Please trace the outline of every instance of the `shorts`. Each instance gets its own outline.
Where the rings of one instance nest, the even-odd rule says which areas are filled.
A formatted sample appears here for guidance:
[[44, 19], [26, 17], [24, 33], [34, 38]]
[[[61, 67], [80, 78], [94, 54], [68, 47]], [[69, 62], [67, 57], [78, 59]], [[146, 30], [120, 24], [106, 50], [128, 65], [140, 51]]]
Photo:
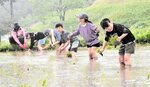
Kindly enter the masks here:
[[46, 38], [42, 38], [44, 39], [40, 39], [38, 42], [38, 44], [43, 45], [46, 43]]
[[79, 41], [73, 41], [75, 42], [71, 43], [69, 50], [70, 51], [78, 52], [76, 51], [78, 51], [79, 43], [80, 45]]
[[134, 54], [135, 50], [135, 42], [130, 42], [126, 44], [122, 44], [120, 47], [119, 51], [119, 55], [124, 55], [126, 53], [130, 54]]
[[96, 44], [89, 46], [91, 45], [87, 45], [87, 48], [96, 47], [100, 47], [100, 42]]

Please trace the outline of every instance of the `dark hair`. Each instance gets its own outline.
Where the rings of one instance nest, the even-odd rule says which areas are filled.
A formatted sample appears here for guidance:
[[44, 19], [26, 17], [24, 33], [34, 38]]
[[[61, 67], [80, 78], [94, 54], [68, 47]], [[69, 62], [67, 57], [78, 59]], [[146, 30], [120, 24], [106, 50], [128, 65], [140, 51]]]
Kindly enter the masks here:
[[86, 23], [91, 23], [93, 22], [89, 21], [89, 19], [88, 15], [84, 13], [80, 13], [80, 14], [76, 16], [79, 17], [77, 18], [84, 19]]
[[14, 31], [16, 32], [20, 29], [20, 25], [18, 23], [14, 23]]
[[26, 33], [26, 37], [30, 36], [30, 38], [34, 36], [34, 33], [32, 32], [30, 33]]
[[34, 36], [34, 35], [33, 31], [32, 33], [27, 33], [31, 36], [30, 37]]
[[84, 21], [92, 24], [93, 24], [91, 21], [87, 20]]
[[60, 23], [59, 23], [55, 25], [55, 28], [62, 27], [63, 29], [63, 25]]
[[44, 31], [44, 35], [46, 36], [50, 36], [50, 34], [48, 34], [52, 31], [48, 29]]
[[110, 23], [110, 20], [108, 18], [104, 18], [100, 23], [101, 27], [104, 29], [107, 27], [109, 27], [108, 23]]

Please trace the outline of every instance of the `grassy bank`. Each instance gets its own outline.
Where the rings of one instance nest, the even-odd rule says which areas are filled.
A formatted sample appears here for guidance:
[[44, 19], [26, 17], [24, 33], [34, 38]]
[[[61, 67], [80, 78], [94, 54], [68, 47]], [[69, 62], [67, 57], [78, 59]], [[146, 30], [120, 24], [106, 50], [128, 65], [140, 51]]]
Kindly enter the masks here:
[[[150, 43], [150, 0], [96, 0], [94, 4], [89, 7], [86, 8], [74, 9], [69, 10], [66, 14], [66, 20], [63, 22], [65, 30], [69, 31], [70, 32], [76, 28], [78, 24], [78, 22], [75, 16], [75, 15], [80, 13], [82, 12], [86, 12], [89, 16], [90, 20], [97, 26], [101, 29], [99, 40], [102, 42], [104, 38], [104, 32], [99, 25], [99, 23], [102, 19], [106, 17], [111, 19], [113, 22], [118, 23], [124, 24], [125, 26], [129, 27], [131, 31], [132, 31], [136, 38], [137, 43], [140, 44], [145, 44]], [[58, 18], [54, 15], [53, 17], [49, 15], [45, 16], [45, 19], [46, 23], [42, 23], [42, 20], [40, 20], [34, 19], [38, 17], [34, 17], [31, 15], [27, 17], [25, 17], [27, 18], [22, 20], [19, 22], [23, 23], [26, 28], [28, 32], [33, 32], [42, 31], [47, 28], [54, 28], [54, 25], [58, 22], [60, 22]], [[0, 46], [0, 49], [10, 48], [10, 47], [9, 43], [6, 43], [6, 44], [2, 42]], [[86, 46], [82, 38], [81, 39], [81, 46], [84, 47]], [[109, 44], [112, 45], [114, 44], [115, 38], [113, 38]], [[31, 25], [27, 27], [26, 27], [27, 25]], [[51, 12], [48, 13], [51, 14]]]
[[[138, 43], [150, 43], [150, 5], [150, 1], [148, 0], [109, 0], [96, 0], [94, 4], [89, 7], [85, 8], [75, 9], [69, 10], [66, 14], [66, 20], [63, 22], [65, 29], [66, 30], [70, 32], [76, 28], [78, 24], [78, 22], [75, 16], [75, 15], [80, 13], [82, 12], [86, 12], [89, 16], [90, 20], [97, 26], [101, 29], [100, 38], [100, 40], [103, 40], [104, 36], [104, 32], [99, 25], [99, 23], [102, 19], [106, 17], [111, 19], [113, 22], [118, 23], [124, 24], [125, 26], [129, 27], [135, 36], [137, 40]], [[58, 22], [60, 22], [58, 18], [56, 16], [52, 16], [54, 17], [48, 15], [45, 18], [46, 23], [42, 23], [40, 20], [37, 22], [31, 25], [28, 29], [28, 31], [42, 31], [47, 28], [54, 28], [54, 25]], [[22, 22], [26, 24], [27, 21], [31, 21], [34, 20], [35, 17], [30, 16], [28, 17], [22, 21]], [[51, 12], [48, 13], [51, 14]]]

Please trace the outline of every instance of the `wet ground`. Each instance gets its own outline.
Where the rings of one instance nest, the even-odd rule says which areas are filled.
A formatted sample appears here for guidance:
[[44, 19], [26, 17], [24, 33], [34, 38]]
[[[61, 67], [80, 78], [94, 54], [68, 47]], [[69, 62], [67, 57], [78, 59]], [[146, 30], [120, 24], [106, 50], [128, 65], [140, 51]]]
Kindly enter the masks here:
[[59, 58], [55, 58], [55, 52], [53, 51], [37, 52], [22, 52], [4, 53], [0, 53], [0, 87], [150, 87], [150, 47], [141, 47], [136, 49], [136, 53], [132, 56], [132, 68], [120, 69], [117, 56], [117, 50], [108, 50], [104, 52], [104, 56], [103, 57], [99, 56], [99, 60], [97, 61], [89, 61], [88, 56], [88, 54], [86, 50], [79, 51], [77, 56], [78, 60], [76, 64], [74, 66], [72, 63], [72, 59], [63, 57]]

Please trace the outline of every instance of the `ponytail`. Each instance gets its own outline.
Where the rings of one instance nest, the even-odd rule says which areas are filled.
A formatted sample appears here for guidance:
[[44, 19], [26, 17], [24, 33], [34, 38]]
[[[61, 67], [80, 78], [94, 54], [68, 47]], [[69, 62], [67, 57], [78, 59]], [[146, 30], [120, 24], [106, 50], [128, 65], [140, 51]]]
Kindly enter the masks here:
[[92, 22], [87, 19], [85, 19], [85, 22], [93, 24]]
[[88, 20], [87, 22], [93, 24], [92, 22]]

